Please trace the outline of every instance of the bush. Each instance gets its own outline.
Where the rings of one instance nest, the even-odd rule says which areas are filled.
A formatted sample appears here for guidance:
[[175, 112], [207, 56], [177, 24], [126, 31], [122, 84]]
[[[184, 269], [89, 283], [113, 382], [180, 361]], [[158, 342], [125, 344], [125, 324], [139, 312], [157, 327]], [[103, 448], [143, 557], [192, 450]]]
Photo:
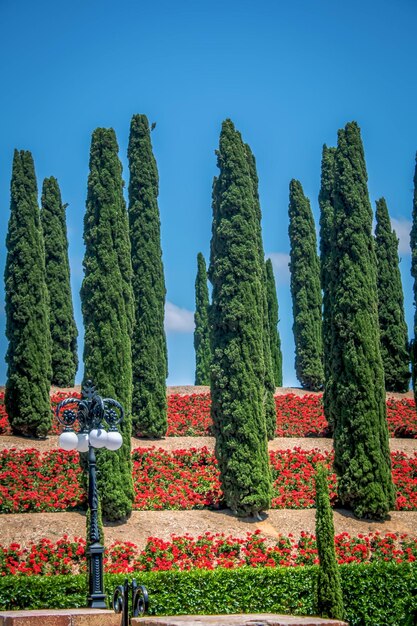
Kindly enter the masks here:
[[[203, 570], [136, 573], [129, 576], [148, 588], [150, 603], [149, 614], [154, 615], [204, 614], [220, 614], [266, 612], [300, 615], [313, 615], [314, 592], [318, 571], [317, 565], [296, 568], [243, 568], [236, 570], [219, 569], [212, 571]], [[351, 626], [399, 626], [406, 620], [415, 600], [413, 593], [417, 586], [417, 564], [406, 564], [377, 563], [369, 565], [341, 565], [342, 586], [347, 620]], [[86, 606], [86, 575], [40, 577], [8, 576], [0, 578], [0, 610], [47, 608], [73, 608]], [[106, 574], [105, 584], [110, 602], [115, 587], [124, 582], [126, 576], [122, 574]]]

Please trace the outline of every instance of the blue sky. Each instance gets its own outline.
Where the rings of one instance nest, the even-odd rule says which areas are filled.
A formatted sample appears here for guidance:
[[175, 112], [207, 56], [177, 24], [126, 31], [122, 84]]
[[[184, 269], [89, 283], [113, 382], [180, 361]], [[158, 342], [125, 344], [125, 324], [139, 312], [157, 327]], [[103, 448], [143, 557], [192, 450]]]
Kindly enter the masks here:
[[[126, 155], [131, 115], [142, 112], [158, 124], [151, 136], [160, 174], [160, 207], [163, 256], [167, 289], [166, 325], [169, 355], [169, 385], [194, 383], [193, 317], [196, 256], [200, 250], [208, 258], [211, 229], [211, 183], [216, 171], [215, 153], [222, 120], [230, 116], [257, 158], [263, 216], [264, 248], [273, 260], [277, 280], [284, 362], [284, 385], [296, 387], [288, 267], [288, 188], [291, 178], [298, 178], [309, 196], [317, 224], [322, 144], [336, 145], [337, 130], [353, 119], [361, 126], [367, 162], [371, 202], [384, 195], [399, 238], [407, 321], [411, 332], [414, 312], [410, 272], [409, 233], [412, 205], [414, 162], [417, 145], [417, 82], [415, 78], [417, 5], [414, 0], [351, 0], [348, 4], [331, 0], [258, 0], [213, 0], [209, 1], [141, 0], [73, 0], [63, 3], [46, 0], [0, 0], [0, 81], [2, 95], [0, 109], [0, 275], [4, 272], [6, 231], [9, 214], [11, 165], [14, 148], [32, 150], [40, 190], [44, 177], [57, 176], [67, 208], [73, 295], [82, 348], [82, 321], [79, 298], [83, 252], [82, 227], [85, 204], [91, 134], [95, 127], [113, 127], [117, 134], [126, 183], [128, 174]], [[6, 380], [4, 310], [0, 309], [0, 384]]]

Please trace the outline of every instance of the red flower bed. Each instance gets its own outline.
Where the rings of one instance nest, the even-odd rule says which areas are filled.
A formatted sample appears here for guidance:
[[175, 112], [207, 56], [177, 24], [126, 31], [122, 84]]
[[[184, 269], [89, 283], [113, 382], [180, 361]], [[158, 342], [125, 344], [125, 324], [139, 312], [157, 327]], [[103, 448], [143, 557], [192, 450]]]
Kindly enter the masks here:
[[[153, 448], [138, 448], [132, 453], [135, 494], [134, 508], [138, 510], [195, 509], [219, 504], [222, 496], [215, 454], [206, 448], [181, 450], [170, 452]], [[81, 486], [81, 470], [78, 463], [78, 454], [74, 452], [50, 451], [42, 454], [35, 450], [13, 450], [0, 452], [0, 513], [62, 510], [81, 507], [85, 502], [85, 495]], [[273, 491], [272, 508], [286, 508], [301, 509], [314, 507], [315, 492], [314, 485], [314, 475], [316, 463], [323, 462], [331, 468], [333, 455], [316, 450], [295, 449], [269, 452], [273, 479]], [[393, 477], [397, 490], [396, 510], [417, 510], [417, 451], [412, 457], [400, 452], [391, 454], [393, 469]], [[329, 484], [332, 503], [336, 501], [336, 476], [332, 471], [329, 476]]]
[[135, 495], [134, 508], [138, 510], [183, 509], [203, 508], [217, 502], [221, 496], [219, 474], [214, 454], [205, 447], [198, 449], [194, 448], [174, 451], [172, 454], [161, 449], [149, 448], [136, 448], [132, 454], [133, 468], [133, 480], [135, 488]]
[[[307, 394], [300, 396], [289, 394], [275, 396], [275, 401], [277, 416], [276, 437], [324, 437], [329, 436], [328, 425], [323, 413], [322, 394]], [[212, 434], [212, 422], [210, 416], [210, 393], [189, 395], [171, 394], [167, 396], [168, 408], [168, 425], [167, 436], [207, 436]], [[387, 401], [387, 416], [390, 435], [394, 437], [417, 438], [417, 414], [414, 400], [409, 398], [397, 399], [390, 397]], [[4, 405], [4, 392], [0, 392], [0, 434], [10, 434], [10, 429]], [[81, 397], [79, 393], [57, 392], [51, 396], [51, 410], [54, 411], [56, 406], [62, 399], [71, 395]], [[61, 426], [54, 418], [51, 431], [55, 434], [61, 432]]]
[[[207, 533], [196, 538], [187, 535], [171, 537], [168, 541], [153, 537], [148, 539], [145, 549], [141, 551], [132, 542], [116, 542], [106, 548], [104, 558], [104, 570], [111, 573], [130, 573], [136, 571], [178, 570], [250, 567], [305, 566], [319, 563], [315, 536], [303, 532], [297, 542], [292, 535], [279, 537], [275, 542], [269, 541], [257, 531], [243, 538]], [[11, 575], [53, 575], [86, 572], [86, 541], [77, 537], [71, 540], [66, 535], [55, 543], [45, 538], [25, 549], [15, 542], [6, 547], [0, 545], [0, 576]], [[411, 562], [417, 559], [417, 539], [394, 533], [382, 535], [377, 533], [352, 537], [346, 532], [335, 536], [335, 545], [338, 562], [342, 564], [380, 561]]]
[[33, 449], [19, 450], [14, 449], [0, 451], [0, 513], [32, 512], [66, 510], [82, 506], [85, 501], [85, 495], [81, 485], [81, 472], [78, 453], [55, 450], [43, 453]]
[[210, 415], [210, 394], [195, 394], [189, 395], [171, 394], [167, 396], [168, 410], [168, 425], [167, 436], [206, 436], [211, 434], [211, 429], [212, 423]]

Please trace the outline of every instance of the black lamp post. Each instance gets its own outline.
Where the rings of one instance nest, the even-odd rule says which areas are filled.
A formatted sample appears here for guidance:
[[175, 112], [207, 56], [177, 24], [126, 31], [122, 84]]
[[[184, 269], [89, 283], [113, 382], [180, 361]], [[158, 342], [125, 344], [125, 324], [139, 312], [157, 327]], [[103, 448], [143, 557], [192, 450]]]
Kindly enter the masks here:
[[[76, 450], [80, 452], [88, 452], [88, 504], [90, 512], [89, 537], [89, 546], [87, 554], [89, 587], [88, 606], [92, 608], [106, 608], [103, 575], [103, 556], [104, 548], [100, 543], [98, 519], [98, 495], [96, 475], [96, 463], [95, 448], [106, 448], [110, 450], [118, 450], [124, 441], [116, 426], [123, 420], [124, 414], [123, 408], [116, 400], [109, 398], [103, 398], [97, 394], [90, 380], [82, 389], [82, 398], [67, 398], [58, 404], [56, 411], [57, 418], [65, 427], [59, 438], [59, 447], [65, 450]], [[78, 423], [77, 433], [72, 428]], [[104, 430], [107, 425], [108, 431]]]

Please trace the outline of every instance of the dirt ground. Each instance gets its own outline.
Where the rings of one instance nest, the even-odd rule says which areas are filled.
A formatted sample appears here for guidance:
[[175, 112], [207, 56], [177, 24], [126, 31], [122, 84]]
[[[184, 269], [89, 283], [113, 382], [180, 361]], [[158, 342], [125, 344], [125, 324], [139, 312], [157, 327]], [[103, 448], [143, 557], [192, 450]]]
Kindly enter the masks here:
[[[221, 532], [243, 538], [248, 531], [259, 530], [272, 541], [280, 535], [292, 534], [297, 538], [302, 531], [314, 532], [315, 510], [270, 510], [261, 522], [250, 518], [237, 518], [229, 511], [192, 510], [188, 511], [136, 511], [125, 524], [107, 524], [104, 529], [106, 545], [115, 541], [130, 541], [143, 548], [149, 535], [169, 539], [172, 534], [188, 534], [197, 536], [207, 531], [213, 533]], [[0, 515], [0, 543], [4, 545], [16, 542], [23, 546], [44, 537], [56, 540], [64, 535], [85, 537], [85, 515], [78, 512], [58, 512], [51, 513]], [[393, 512], [386, 522], [358, 521], [347, 511], [337, 509], [334, 513], [335, 533], [347, 532], [351, 534], [374, 532], [397, 532], [417, 536], [417, 512]], [[192, 447], [214, 447], [214, 439], [210, 437], [174, 437], [158, 440], [143, 440], [132, 438], [132, 447], [154, 447], [170, 450]], [[304, 449], [318, 448], [323, 451], [332, 449], [332, 440], [320, 438], [277, 438], [269, 443], [269, 449], [285, 449], [297, 447]], [[57, 436], [52, 436], [44, 440], [34, 440], [21, 437], [0, 436], [0, 449], [16, 448], [20, 449], [32, 447], [43, 451], [57, 447]], [[417, 451], [417, 439], [390, 439], [390, 450], [402, 450], [408, 454]], [[209, 391], [208, 387], [181, 386], [168, 388], [168, 393], [205, 393]], [[276, 391], [280, 394], [293, 393], [303, 396], [304, 390], [291, 388], [281, 388]], [[407, 394], [389, 394], [401, 397], [412, 397], [412, 391]]]
[[[263, 521], [257, 521], [252, 518], [237, 518], [228, 510], [217, 511], [203, 510], [179, 511], [135, 511], [125, 524], [107, 524], [104, 529], [105, 541], [107, 545], [117, 541], [129, 541], [137, 545], [140, 549], [144, 548], [148, 537], [153, 536], [168, 540], [172, 534], [183, 535], [187, 533], [195, 537], [206, 532], [231, 534], [236, 537], [245, 537], [247, 532], [253, 532], [258, 529], [272, 542], [280, 535], [292, 534], [297, 539], [303, 531], [314, 533], [315, 512], [312, 508], [308, 510], [270, 510]], [[54, 541], [66, 534], [70, 537], [85, 537], [85, 515], [78, 512], [58, 512], [54, 513], [22, 514], [0, 515], [0, 543], [7, 546], [14, 541], [26, 547], [31, 542], [46, 537]], [[393, 532], [406, 533], [412, 536], [417, 535], [417, 512], [393, 512], [389, 520], [382, 522], [359, 521], [354, 518], [350, 512], [338, 509], [334, 514], [335, 534], [346, 532], [353, 534], [375, 532]]]

